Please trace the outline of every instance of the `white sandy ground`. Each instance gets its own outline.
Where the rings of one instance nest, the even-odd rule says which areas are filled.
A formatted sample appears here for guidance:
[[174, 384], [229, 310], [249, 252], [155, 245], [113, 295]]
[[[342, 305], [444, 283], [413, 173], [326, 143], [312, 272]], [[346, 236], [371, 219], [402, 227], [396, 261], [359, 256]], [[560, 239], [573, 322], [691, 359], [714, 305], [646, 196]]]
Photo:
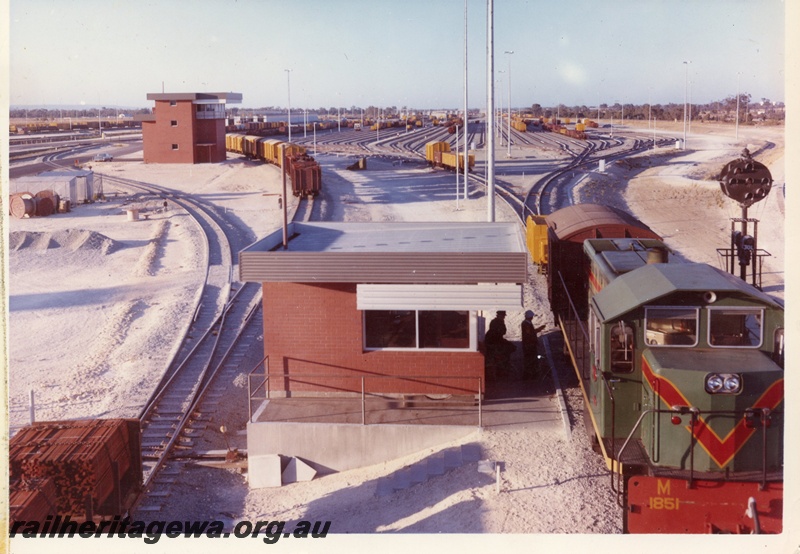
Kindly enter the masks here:
[[[37, 420], [95, 417], [134, 417], [155, 386], [188, 323], [187, 312], [204, 278], [197, 231], [180, 209], [158, 212], [159, 200], [138, 198], [106, 185], [108, 201], [78, 207], [68, 215], [9, 221], [10, 422], [13, 427], [27, 423], [29, 391], [35, 390]], [[494, 481], [469, 465], [387, 498], [375, 496], [376, 479], [431, 453], [422, 452], [405, 459], [274, 489], [248, 491], [245, 476], [229, 470], [193, 469], [189, 481], [177, 487], [165, 516], [231, 519], [333, 520], [333, 533], [392, 531], [428, 533], [619, 533], [621, 519], [598, 458], [589, 451], [579, 416], [568, 439], [562, 431], [484, 430], [466, 440], [480, 442], [487, 459], [504, 462], [501, 494], [496, 494]], [[728, 246], [729, 218], [740, 216], [739, 208], [721, 194], [713, 176], [746, 146], [771, 169], [777, 186], [783, 185], [783, 130], [747, 129], [736, 143], [730, 133], [695, 129], [686, 153], [663, 149], [611, 167], [604, 175], [592, 170], [574, 189], [575, 200], [611, 202], [626, 208], [663, 235], [682, 258], [718, 265], [715, 248]], [[351, 221], [407, 221], [486, 220], [484, 196], [455, 205], [453, 177], [434, 171], [375, 162], [364, 172], [345, 171], [346, 159], [322, 156], [329, 219]], [[201, 194], [238, 216], [258, 238], [280, 225], [277, 197], [280, 187], [277, 169], [234, 159], [220, 165], [174, 166], [115, 161], [95, 170], [159, 184], [188, 193]], [[760, 218], [759, 245], [773, 255], [765, 261], [765, 289], [778, 298], [783, 298], [784, 268], [782, 189], [776, 188], [762, 204], [751, 208], [750, 217]], [[525, 293], [526, 306], [552, 329], [542, 278], [533, 271]], [[240, 416], [247, 396], [243, 371], [229, 386], [242, 401], [230, 411]], [[132, 205], [150, 209], [148, 220], [128, 221], [124, 209]], [[516, 340], [521, 314], [510, 314], [509, 337]], [[579, 394], [574, 389], [567, 392], [569, 406], [579, 411]], [[511, 220], [514, 216], [499, 201], [497, 220]], [[228, 426], [240, 432], [245, 424], [241, 417]], [[542, 536], [531, 547], [548, 545]], [[243, 447], [241, 433], [231, 440]], [[767, 139], [776, 146], [761, 151]]]

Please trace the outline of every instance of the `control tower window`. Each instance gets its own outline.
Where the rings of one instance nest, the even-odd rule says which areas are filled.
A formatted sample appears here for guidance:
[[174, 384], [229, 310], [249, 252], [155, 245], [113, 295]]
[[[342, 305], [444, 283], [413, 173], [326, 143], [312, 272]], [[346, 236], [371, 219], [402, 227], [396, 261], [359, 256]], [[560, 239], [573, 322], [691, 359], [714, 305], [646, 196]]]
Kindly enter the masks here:
[[196, 117], [199, 119], [225, 119], [225, 104], [196, 104]]

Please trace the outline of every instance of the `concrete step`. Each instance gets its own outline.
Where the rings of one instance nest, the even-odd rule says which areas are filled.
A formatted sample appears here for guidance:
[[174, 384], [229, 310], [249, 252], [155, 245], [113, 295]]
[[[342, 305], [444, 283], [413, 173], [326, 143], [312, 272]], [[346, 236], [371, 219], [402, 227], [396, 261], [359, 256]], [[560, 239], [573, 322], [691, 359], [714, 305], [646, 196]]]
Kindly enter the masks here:
[[433, 476], [437, 476], [445, 474], [445, 467], [444, 454], [440, 452], [431, 456], [427, 459], [428, 471], [428, 475]]
[[400, 469], [391, 474], [378, 479], [375, 495], [380, 496], [385, 496], [421, 483], [425, 483], [430, 478], [443, 475], [447, 472], [468, 463], [478, 462], [482, 456], [481, 446], [472, 442], [458, 447], [451, 447], [435, 453], [420, 461], [411, 465]]
[[444, 451], [444, 463], [446, 469], [453, 469], [461, 466], [463, 462], [462, 451], [460, 447], [456, 447], [452, 448], [449, 448]]
[[469, 443], [461, 446], [461, 450], [462, 456], [463, 461], [467, 463], [472, 462], [476, 462], [480, 460], [482, 456], [482, 450], [479, 444], [475, 443]]

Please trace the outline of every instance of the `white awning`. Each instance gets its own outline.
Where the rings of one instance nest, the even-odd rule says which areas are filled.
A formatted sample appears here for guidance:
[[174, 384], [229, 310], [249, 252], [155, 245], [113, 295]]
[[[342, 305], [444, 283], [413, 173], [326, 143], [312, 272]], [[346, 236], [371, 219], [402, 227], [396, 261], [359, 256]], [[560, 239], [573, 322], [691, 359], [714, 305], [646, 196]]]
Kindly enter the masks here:
[[500, 310], [517, 311], [523, 308], [522, 284], [502, 283], [498, 284], [455, 285], [376, 284], [357, 284], [357, 309], [362, 310]]

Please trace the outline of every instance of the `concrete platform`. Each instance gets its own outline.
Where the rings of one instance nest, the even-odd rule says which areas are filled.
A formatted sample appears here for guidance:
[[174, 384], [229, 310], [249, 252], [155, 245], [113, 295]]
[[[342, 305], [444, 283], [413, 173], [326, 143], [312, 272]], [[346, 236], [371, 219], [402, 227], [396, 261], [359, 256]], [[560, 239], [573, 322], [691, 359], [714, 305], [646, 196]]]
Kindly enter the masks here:
[[[451, 443], [480, 432], [481, 428], [500, 429], [518, 428], [559, 432], [564, 424], [554, 392], [549, 384], [517, 380], [507, 380], [487, 385], [486, 398], [481, 405], [482, 427], [478, 426], [478, 403], [449, 398], [382, 399], [374, 398], [368, 399], [363, 417], [360, 398], [283, 398], [270, 400], [258, 415], [257, 421], [247, 423], [248, 454], [251, 473], [259, 474], [272, 471], [269, 467], [259, 467], [260, 460], [272, 460], [271, 455], [297, 457], [322, 474], [368, 466]], [[418, 470], [419, 476], [411, 469], [397, 475], [395, 481], [416, 481], [422, 476], [439, 474], [462, 463], [461, 459], [455, 461], [445, 452], [441, 460], [436, 459], [433, 467]], [[267, 479], [251, 481], [251, 487], [270, 486]], [[402, 488], [398, 483], [393, 483], [386, 491]]]
[[[447, 398], [438, 400], [424, 397], [400, 399], [366, 398], [363, 423], [361, 398], [273, 398], [258, 415], [257, 422], [296, 422], [352, 424], [393, 424], [478, 426], [478, 402]], [[513, 379], [488, 384], [481, 408], [483, 428], [520, 428], [555, 429], [563, 424], [552, 386], [546, 383]]]

